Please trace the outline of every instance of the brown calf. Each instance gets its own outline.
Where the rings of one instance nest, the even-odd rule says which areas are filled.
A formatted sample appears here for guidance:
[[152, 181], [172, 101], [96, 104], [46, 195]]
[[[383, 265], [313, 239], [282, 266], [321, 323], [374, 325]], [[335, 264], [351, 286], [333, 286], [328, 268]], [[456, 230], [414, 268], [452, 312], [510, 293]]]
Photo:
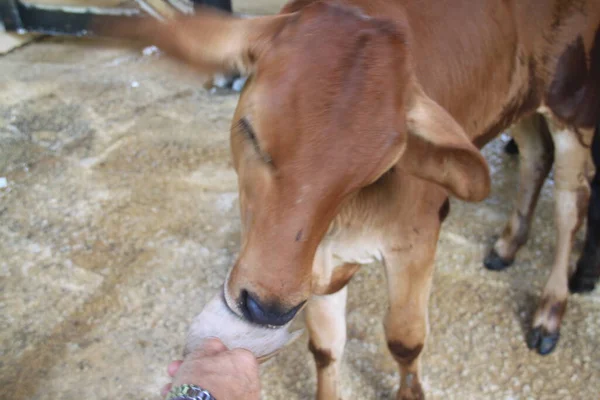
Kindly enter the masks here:
[[235, 69], [251, 75], [238, 103], [231, 130], [231, 148], [238, 177], [243, 230], [240, 254], [225, 283], [224, 298], [229, 309], [249, 323], [284, 327], [303, 306], [318, 370], [318, 399], [340, 398], [339, 369], [346, 337], [345, 320], [346, 284], [361, 264], [380, 259], [386, 266], [390, 304], [384, 325], [389, 347], [401, 370], [400, 400], [423, 398], [419, 374], [420, 359], [428, 328], [427, 309], [435, 250], [441, 224], [448, 211], [448, 194], [469, 201], [480, 201], [489, 194], [490, 180], [486, 163], [477, 149], [518, 119], [515, 135], [522, 152], [521, 189], [515, 212], [495, 249], [493, 263], [507, 263], [524, 241], [539, 188], [550, 166], [550, 148], [555, 148], [557, 248], [555, 262], [534, 321], [532, 346], [544, 353], [554, 345], [567, 297], [568, 260], [573, 236], [583, 221], [589, 195], [589, 146], [600, 100], [600, 1], [461, 0], [344, 0], [328, 1], [300, 0], [287, 4], [279, 15], [246, 20], [206, 12], [165, 24], [149, 21], [112, 28], [112, 35], [142, 39], [203, 70], [224, 71]]

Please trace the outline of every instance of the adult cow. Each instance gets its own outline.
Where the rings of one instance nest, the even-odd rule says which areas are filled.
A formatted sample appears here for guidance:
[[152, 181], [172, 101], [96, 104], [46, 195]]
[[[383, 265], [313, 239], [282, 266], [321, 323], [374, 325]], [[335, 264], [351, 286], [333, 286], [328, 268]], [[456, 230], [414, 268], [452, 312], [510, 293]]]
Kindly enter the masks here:
[[165, 24], [148, 21], [111, 28], [112, 35], [146, 40], [198, 68], [211, 71], [237, 70], [250, 75], [235, 113], [231, 130], [232, 161], [238, 174], [243, 235], [239, 255], [225, 282], [224, 300], [231, 311], [251, 324], [285, 326], [305, 306], [310, 342], [318, 367], [318, 398], [339, 398], [339, 368], [346, 338], [345, 321], [346, 285], [361, 264], [383, 260], [388, 277], [389, 309], [384, 322], [389, 348], [400, 366], [399, 399], [423, 398], [419, 375], [420, 358], [428, 328], [427, 309], [436, 244], [441, 224], [449, 211], [448, 194], [472, 202], [486, 198], [491, 187], [488, 168], [478, 149], [518, 119], [516, 132], [523, 157], [518, 207], [496, 252], [500, 260], [510, 259], [527, 229], [533, 205], [547, 170], [551, 144], [555, 149], [555, 209], [558, 234], [555, 261], [533, 323], [534, 347], [544, 354], [554, 346], [567, 299], [568, 261], [573, 236], [587, 211], [590, 174], [589, 149], [600, 100], [600, 1], [468, 0], [323, 0], [299, 0], [288, 3], [278, 15], [247, 20], [206, 12]]

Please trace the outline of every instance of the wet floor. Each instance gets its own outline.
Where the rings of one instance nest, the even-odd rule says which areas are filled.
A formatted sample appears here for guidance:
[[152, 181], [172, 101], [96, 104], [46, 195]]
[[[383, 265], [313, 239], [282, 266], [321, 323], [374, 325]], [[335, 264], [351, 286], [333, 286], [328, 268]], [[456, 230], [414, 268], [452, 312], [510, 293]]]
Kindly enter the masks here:
[[[235, 256], [239, 242], [237, 183], [229, 158], [228, 129], [237, 94], [205, 92], [200, 79], [154, 53], [97, 40], [48, 39], [28, 45], [0, 58], [0, 177], [5, 177], [8, 185], [0, 190], [0, 285], [2, 291], [0, 329], [0, 399], [110, 399], [124, 397], [159, 400], [158, 389], [166, 382], [165, 365], [180, 354], [188, 323], [218, 288]], [[424, 358], [424, 385], [430, 399], [598, 399], [600, 388], [600, 292], [571, 296], [558, 350], [544, 358], [526, 349], [523, 328], [548, 273], [553, 251], [551, 181], [544, 187], [528, 245], [519, 253], [517, 263], [504, 273], [493, 273], [482, 269], [481, 260], [506, 220], [516, 188], [517, 160], [503, 154], [500, 139], [484, 150], [493, 172], [493, 194], [479, 205], [454, 201], [440, 239], [430, 311], [431, 330]], [[380, 264], [364, 267], [351, 283], [348, 310], [348, 341], [343, 371], [345, 391], [354, 398], [391, 399], [399, 381], [394, 363], [387, 352], [381, 323], [386, 305], [384, 274]], [[262, 368], [263, 399], [309, 399], [314, 393], [315, 375], [305, 336]], [[273, 11], [272, 2], [256, 2], [260, 12]], [[580, 234], [573, 260], [581, 248]]]

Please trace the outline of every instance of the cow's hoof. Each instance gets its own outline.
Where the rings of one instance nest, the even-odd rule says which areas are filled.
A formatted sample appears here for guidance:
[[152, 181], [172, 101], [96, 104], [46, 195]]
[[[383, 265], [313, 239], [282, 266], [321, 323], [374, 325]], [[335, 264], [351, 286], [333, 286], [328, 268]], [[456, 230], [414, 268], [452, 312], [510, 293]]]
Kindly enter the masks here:
[[576, 271], [569, 281], [569, 289], [571, 293], [587, 293], [593, 291], [598, 283], [599, 277], [597, 277], [578, 275]]
[[495, 249], [492, 249], [485, 258], [483, 263], [488, 270], [499, 271], [503, 270], [513, 264], [513, 260], [506, 260], [502, 259]]
[[560, 335], [560, 331], [554, 332], [548, 332], [543, 326], [539, 326], [531, 329], [527, 337], [527, 345], [529, 349], [535, 350], [541, 355], [547, 355], [551, 353], [555, 348], [559, 340]]

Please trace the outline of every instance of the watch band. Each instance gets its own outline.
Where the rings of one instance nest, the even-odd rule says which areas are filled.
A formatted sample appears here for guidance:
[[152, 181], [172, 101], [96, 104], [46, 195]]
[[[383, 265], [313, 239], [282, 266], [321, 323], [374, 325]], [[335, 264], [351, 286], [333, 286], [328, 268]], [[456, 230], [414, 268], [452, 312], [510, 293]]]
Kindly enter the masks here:
[[168, 394], [165, 400], [216, 400], [208, 391], [201, 388], [197, 386], [193, 385], [183, 384], [185, 385], [180, 385], [171, 389]]

